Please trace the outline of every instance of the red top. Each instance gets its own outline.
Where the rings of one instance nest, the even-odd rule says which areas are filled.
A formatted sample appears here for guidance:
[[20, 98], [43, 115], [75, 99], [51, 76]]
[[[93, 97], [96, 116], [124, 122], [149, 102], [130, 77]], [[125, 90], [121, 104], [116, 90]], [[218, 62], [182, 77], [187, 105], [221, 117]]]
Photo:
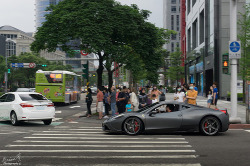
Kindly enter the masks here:
[[97, 101], [99, 102], [103, 102], [104, 97], [102, 92], [100, 90], [97, 94]]

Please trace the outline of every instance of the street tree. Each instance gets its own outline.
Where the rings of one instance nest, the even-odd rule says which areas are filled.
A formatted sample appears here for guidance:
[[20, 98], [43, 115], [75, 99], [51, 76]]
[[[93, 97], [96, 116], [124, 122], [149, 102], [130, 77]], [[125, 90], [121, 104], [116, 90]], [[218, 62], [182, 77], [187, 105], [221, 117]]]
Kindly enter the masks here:
[[172, 82], [176, 82], [177, 85], [178, 83], [178, 81], [182, 78], [184, 78], [184, 68], [185, 67], [181, 66], [183, 57], [182, 52], [181, 52], [179, 47], [177, 47], [175, 52], [171, 53], [169, 59], [170, 57], [170, 66], [168, 70], [167, 71], [167, 75], [170, 79]]
[[0, 86], [4, 80], [4, 73], [7, 71], [7, 67], [5, 62], [5, 58], [4, 57], [0, 55], [0, 78], [1, 82]]
[[[246, 5], [245, 7], [245, 11], [244, 13], [240, 13], [241, 15], [241, 19], [239, 19], [238, 24], [240, 28], [240, 32], [238, 36], [241, 42], [241, 44], [242, 52], [239, 66], [240, 68], [240, 76], [242, 77], [243, 81], [243, 96], [245, 96], [245, 82], [248, 80], [250, 80], [250, 44], [250, 5]], [[243, 98], [244, 103], [245, 102], [245, 98]]]
[[[64, 0], [55, 6], [51, 6], [48, 10], [51, 10], [50, 14], [46, 15], [46, 20], [38, 30], [35, 36], [35, 40], [31, 46], [31, 50], [38, 52], [41, 50], [54, 51], [59, 46], [69, 54], [73, 52], [67, 44], [70, 40], [76, 39], [80, 41], [79, 49], [94, 53], [98, 56], [99, 62], [99, 66], [97, 70], [98, 82], [98, 86], [102, 86], [102, 75], [104, 68], [104, 61], [112, 64], [114, 58], [111, 57], [122, 55], [126, 48], [125, 46], [130, 46], [139, 54], [144, 56], [143, 59], [148, 58], [154, 54], [154, 50], [153, 47], [158, 48], [159, 41], [155, 39], [160, 39], [163, 37], [159, 37], [160, 32], [156, 30], [156, 27], [152, 24], [145, 21], [148, 17], [150, 12], [145, 10], [139, 10], [136, 5], [129, 6], [121, 4], [112, 0]], [[146, 63], [147, 70], [149, 70], [149, 63]], [[155, 61], [156, 61], [160, 58], [154, 57]]]

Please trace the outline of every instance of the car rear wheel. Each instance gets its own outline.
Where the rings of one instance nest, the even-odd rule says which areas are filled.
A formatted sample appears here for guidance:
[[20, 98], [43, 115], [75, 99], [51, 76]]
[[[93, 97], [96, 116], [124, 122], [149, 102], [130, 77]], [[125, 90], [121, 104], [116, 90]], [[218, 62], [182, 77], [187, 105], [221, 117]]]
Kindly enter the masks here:
[[210, 116], [208, 117], [207, 117], [202, 120], [200, 126], [201, 124], [200, 128], [202, 133], [209, 136], [217, 135], [219, 133], [221, 125], [220, 124], [219, 120], [217, 118]]
[[16, 113], [13, 111], [12, 113], [11, 111], [10, 119], [13, 126], [17, 126], [19, 123], [19, 121], [18, 121]]
[[127, 119], [126, 119], [123, 125], [124, 130], [127, 134], [132, 135], [136, 135], [140, 133], [141, 133], [143, 126], [143, 125], [140, 119], [135, 117], [131, 117]]
[[49, 120], [43, 120], [44, 124], [46, 125], [50, 125], [52, 123], [52, 119], [47, 119]]

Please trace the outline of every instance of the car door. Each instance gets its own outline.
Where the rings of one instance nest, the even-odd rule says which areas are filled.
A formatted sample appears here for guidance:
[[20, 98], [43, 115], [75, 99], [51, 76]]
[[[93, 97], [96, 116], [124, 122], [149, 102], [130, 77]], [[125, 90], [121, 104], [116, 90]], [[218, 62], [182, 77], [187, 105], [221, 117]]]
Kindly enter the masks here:
[[8, 94], [4, 94], [4, 95], [0, 97], [0, 118], [1, 120], [5, 120], [9, 119], [9, 118], [7, 114], [6, 105], [6, 101]]
[[[9, 119], [10, 115], [10, 112], [14, 109], [12, 109], [14, 104], [16, 103], [14, 103], [15, 99], [15, 95], [13, 94], [8, 94], [8, 95], [4, 104], [6, 115]], [[17, 111], [16, 109], [15, 111]]]
[[[182, 121], [182, 112], [179, 110], [179, 105], [174, 105], [177, 107], [178, 107], [177, 109], [173, 110], [170, 112], [159, 113], [155, 113], [151, 114], [150, 111], [146, 116], [146, 128], [149, 130], [164, 130], [168, 131], [177, 130], [181, 127]], [[163, 105], [159, 107], [164, 107], [164, 105]], [[151, 110], [153, 111], [157, 110], [157, 107], [155, 110]]]

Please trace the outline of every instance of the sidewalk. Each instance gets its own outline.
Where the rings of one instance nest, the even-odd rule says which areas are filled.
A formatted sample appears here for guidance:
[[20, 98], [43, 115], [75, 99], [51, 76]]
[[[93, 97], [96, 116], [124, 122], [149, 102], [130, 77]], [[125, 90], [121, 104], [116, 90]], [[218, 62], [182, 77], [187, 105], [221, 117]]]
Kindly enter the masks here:
[[[242, 105], [237, 104], [239, 105], [237, 106], [238, 110], [238, 114], [237, 112], [238, 117], [242, 118], [241, 119], [241, 124], [245, 124], [246, 122], [246, 106]], [[218, 109], [225, 109], [225, 107], [228, 111], [229, 115], [231, 114], [231, 103], [230, 101], [218, 100], [217, 105]], [[197, 104], [202, 106], [207, 107], [207, 98], [206, 98], [202, 96], [198, 96], [197, 99]], [[173, 100], [173, 98], [174, 94], [172, 93], [167, 93], [166, 96], [166, 100]]]

